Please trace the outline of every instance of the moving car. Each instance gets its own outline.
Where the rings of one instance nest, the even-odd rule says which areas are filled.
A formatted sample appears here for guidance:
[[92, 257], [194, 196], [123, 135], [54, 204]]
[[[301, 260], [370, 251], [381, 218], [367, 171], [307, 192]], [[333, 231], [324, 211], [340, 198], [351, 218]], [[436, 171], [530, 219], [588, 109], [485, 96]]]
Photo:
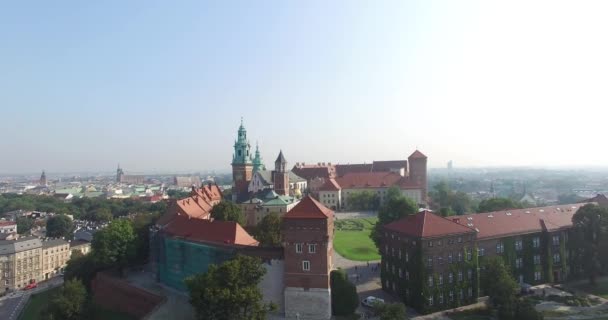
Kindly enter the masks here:
[[37, 283], [35, 282], [29, 284], [22, 290], [29, 290], [37, 287]]
[[361, 303], [364, 306], [371, 307], [375, 306], [373, 305], [379, 303], [384, 303], [384, 300], [380, 298], [377, 298], [373, 296], [370, 296], [364, 299], [363, 299]]

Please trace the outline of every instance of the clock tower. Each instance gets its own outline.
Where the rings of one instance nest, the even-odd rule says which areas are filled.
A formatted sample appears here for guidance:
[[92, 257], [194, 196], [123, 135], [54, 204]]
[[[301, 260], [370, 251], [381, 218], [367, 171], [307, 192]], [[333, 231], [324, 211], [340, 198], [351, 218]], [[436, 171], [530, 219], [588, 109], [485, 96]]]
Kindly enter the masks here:
[[251, 147], [249, 142], [247, 139], [247, 133], [241, 117], [241, 124], [238, 130], [238, 134], [237, 139], [234, 144], [234, 150], [232, 162], [233, 179], [232, 188], [232, 200], [235, 201], [243, 200], [246, 196], [248, 192], [248, 185], [252, 178], [253, 168], [252, 156], [250, 151]]

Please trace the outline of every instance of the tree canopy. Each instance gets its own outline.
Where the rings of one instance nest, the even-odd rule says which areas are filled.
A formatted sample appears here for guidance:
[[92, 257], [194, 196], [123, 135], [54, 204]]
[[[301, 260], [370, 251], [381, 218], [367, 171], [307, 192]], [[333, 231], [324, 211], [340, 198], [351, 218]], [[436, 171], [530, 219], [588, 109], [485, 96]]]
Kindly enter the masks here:
[[500, 319], [513, 319], [516, 309], [517, 298], [516, 296], [519, 287], [516, 281], [514, 280], [501, 257], [487, 257], [484, 261], [485, 270], [483, 271], [481, 280], [482, 286], [490, 298], [490, 301], [493, 306], [497, 308]]
[[222, 201], [213, 207], [210, 213], [212, 218], [219, 221], [234, 221], [242, 225], [245, 223], [245, 218], [240, 207], [237, 205], [229, 201]]
[[477, 212], [481, 213], [488, 212], [498, 211], [510, 209], [515, 209], [522, 208], [522, 204], [508, 198], [491, 198], [483, 200], [479, 203]]
[[400, 303], [377, 303], [373, 306], [375, 315], [381, 320], [406, 320], [406, 309], [404, 304]]
[[78, 279], [70, 279], [65, 282], [59, 293], [52, 297], [46, 315], [46, 319], [53, 319], [72, 320], [79, 319], [83, 314], [87, 297], [87, 292], [82, 282]]
[[112, 221], [107, 227], [95, 233], [91, 246], [94, 254], [100, 264], [107, 266], [113, 265], [118, 267], [121, 271], [128, 263], [134, 253], [135, 245], [135, 234], [130, 220], [122, 218]]
[[262, 246], [281, 246], [281, 219], [277, 213], [270, 213], [263, 218], [257, 226], [255, 233], [255, 238], [259, 241]]
[[332, 310], [332, 314], [338, 316], [347, 316], [353, 314], [359, 305], [358, 296], [355, 285], [350, 282], [345, 271], [341, 270], [333, 270], [330, 274], [331, 298]]
[[569, 244], [573, 250], [571, 260], [574, 264], [573, 272], [587, 275], [591, 284], [595, 284], [596, 277], [603, 271], [608, 268], [608, 258], [605, 253], [608, 249], [608, 208], [603, 208], [593, 204], [587, 204], [579, 209], [572, 217], [573, 226], [569, 240]]
[[378, 209], [379, 204], [380, 200], [377, 194], [373, 192], [366, 190], [361, 191], [351, 192], [348, 196], [347, 206], [351, 210], [374, 210]]
[[33, 228], [34, 224], [34, 220], [28, 217], [17, 217], [16, 222], [17, 226], [17, 230], [19, 234], [27, 234]]
[[470, 212], [473, 207], [473, 203], [469, 195], [461, 191], [456, 192], [451, 189], [447, 182], [442, 181], [433, 186], [433, 190], [429, 194], [432, 200], [432, 208], [440, 212], [443, 216], [460, 215]]
[[46, 225], [46, 237], [53, 237], [57, 238], [62, 237], [71, 238], [74, 228], [72, 219], [66, 215], [62, 214], [57, 214], [47, 220]]
[[418, 207], [413, 200], [403, 195], [398, 187], [392, 187], [387, 190], [385, 202], [380, 208], [378, 212], [378, 220], [371, 234], [371, 236], [378, 248], [380, 248], [380, 244], [382, 233], [382, 227], [389, 223], [400, 219], [408, 215], [415, 214], [418, 212]]
[[185, 281], [190, 294], [190, 301], [195, 310], [196, 318], [200, 320], [264, 320], [269, 311], [274, 310], [274, 305], [264, 303], [262, 294], [259, 289], [258, 285], [266, 272], [259, 259], [247, 256], [237, 255], [234, 259], [227, 261], [220, 265], [211, 265], [206, 273], [200, 274], [190, 278]]

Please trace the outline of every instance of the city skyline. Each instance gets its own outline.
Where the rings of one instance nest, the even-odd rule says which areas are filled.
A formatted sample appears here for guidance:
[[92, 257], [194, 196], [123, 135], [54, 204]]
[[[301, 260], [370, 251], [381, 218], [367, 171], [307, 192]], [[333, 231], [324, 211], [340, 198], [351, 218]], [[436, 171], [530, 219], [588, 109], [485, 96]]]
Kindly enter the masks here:
[[430, 168], [443, 168], [450, 159], [456, 167], [564, 167], [605, 166], [608, 155], [595, 145], [606, 138], [601, 129], [608, 99], [605, 93], [608, 45], [599, 40], [608, 26], [604, 18], [607, 5], [599, 1], [573, 5], [563, 2], [518, 2], [504, 3], [468, 2], [431, 4], [423, 2], [384, 2], [372, 7], [362, 2], [316, 2], [303, 4], [274, 2], [217, 4], [185, 2], [177, 6], [162, 3], [138, 2], [121, 3], [3, 4], [0, 13], [5, 50], [0, 57], [2, 124], [7, 135], [0, 143], [0, 174], [113, 171], [117, 162], [128, 172], [166, 172], [206, 170], [229, 171], [233, 142], [242, 116], [252, 145], [258, 142], [267, 166], [282, 149], [291, 167], [297, 162], [352, 163], [404, 159], [416, 148], [428, 155]]

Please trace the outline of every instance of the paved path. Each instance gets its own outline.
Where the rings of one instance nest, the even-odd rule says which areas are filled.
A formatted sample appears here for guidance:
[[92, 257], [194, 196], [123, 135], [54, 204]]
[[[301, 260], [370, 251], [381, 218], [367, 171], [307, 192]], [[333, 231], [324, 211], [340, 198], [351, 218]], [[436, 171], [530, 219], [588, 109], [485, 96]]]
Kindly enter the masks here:
[[342, 219], [346, 219], [365, 218], [370, 218], [377, 217], [377, 212], [375, 211], [349, 211], [339, 212], [339, 211], [334, 213], [335, 218], [339, 220]]
[[63, 277], [59, 276], [38, 284], [37, 288], [28, 291], [18, 290], [4, 297], [0, 298], [0, 319], [15, 320], [18, 316], [32, 294], [48, 290], [63, 284]]

